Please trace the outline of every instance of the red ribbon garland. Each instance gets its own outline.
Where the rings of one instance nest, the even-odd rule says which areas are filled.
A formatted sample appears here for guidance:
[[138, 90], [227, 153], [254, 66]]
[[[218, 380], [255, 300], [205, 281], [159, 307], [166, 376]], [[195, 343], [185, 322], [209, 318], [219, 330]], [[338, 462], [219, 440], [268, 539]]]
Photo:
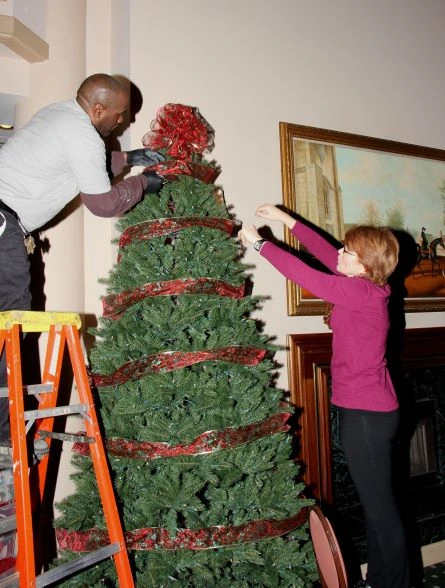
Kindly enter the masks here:
[[103, 307], [103, 317], [108, 317], [119, 314], [131, 306], [147, 297], [164, 296], [183, 294], [196, 294], [209, 295], [216, 294], [220, 296], [238, 299], [243, 298], [245, 286], [243, 284], [236, 286], [222, 280], [203, 277], [201, 278], [183, 278], [161, 282], [149, 283], [133, 289], [106, 296], [102, 299]]
[[[271, 435], [288, 431], [290, 427], [286, 424], [291, 412], [281, 412], [273, 415], [265, 420], [238, 427], [230, 427], [220, 431], [215, 430], [204, 432], [187, 445], [181, 444], [174, 445], [163, 442], [144, 442], [118, 438], [111, 438], [106, 441], [107, 452], [113, 456], [137, 459], [142, 459], [147, 461], [155, 459], [206, 454], [235, 447]], [[72, 451], [87, 457], [90, 453], [89, 444], [84, 442], [77, 442], [73, 444]]]
[[243, 346], [229, 346], [209, 351], [199, 351], [191, 352], [169, 351], [144, 356], [136, 360], [130, 361], [122, 365], [112, 373], [108, 375], [93, 373], [91, 375], [94, 385], [98, 387], [122, 384], [130, 380], [137, 380], [150, 373], [162, 373], [186, 367], [201, 362], [214, 360], [232, 362], [252, 366], [256, 365], [264, 358], [266, 350], [255, 347]]
[[[176, 550], [182, 549], [193, 550], [199, 550], [214, 549], [235, 544], [254, 542], [287, 534], [304, 523], [307, 519], [307, 507], [303, 507], [297, 515], [284, 519], [265, 519], [252, 521], [238, 526], [215, 526], [196, 530], [186, 529], [178, 529], [175, 535], [171, 536], [167, 528], [151, 527], [125, 532], [125, 540], [128, 549], [137, 550], [151, 550], [155, 549]], [[64, 529], [56, 529], [56, 536], [60, 550], [67, 549], [76, 552], [85, 552], [92, 551], [109, 543], [108, 533], [104, 530], [92, 529], [84, 531], [71, 531]]]
[[193, 153], [201, 154], [205, 151], [212, 151], [214, 144], [214, 131], [200, 114], [198, 109], [180, 104], [168, 103], [159, 109], [156, 115], [156, 119], [150, 125], [151, 130], [144, 135], [142, 142], [144, 146], [154, 150], [166, 149], [169, 156], [176, 159], [191, 160]]
[[119, 245], [120, 249], [136, 241], [140, 241], [149, 240], [156, 237], [169, 234], [193, 226], [199, 226], [219, 230], [231, 235], [234, 229], [235, 223], [229, 219], [217, 217], [179, 217], [171, 218], [157, 219], [138, 223], [127, 228], [122, 234], [119, 241]]
[[195, 162], [171, 159], [146, 168], [144, 171], [153, 171], [164, 177], [167, 180], [171, 181], [177, 179], [176, 176], [181, 175], [187, 175], [195, 178], [207, 184], [213, 184], [222, 171], [219, 168]]

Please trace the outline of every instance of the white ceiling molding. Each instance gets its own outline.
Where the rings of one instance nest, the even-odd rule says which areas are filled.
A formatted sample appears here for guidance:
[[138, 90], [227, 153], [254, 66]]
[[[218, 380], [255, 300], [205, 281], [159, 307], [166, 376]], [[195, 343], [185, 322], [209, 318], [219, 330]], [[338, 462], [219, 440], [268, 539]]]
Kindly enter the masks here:
[[27, 27], [13, 16], [0, 14], [0, 42], [29, 62], [33, 63], [43, 61], [49, 58], [49, 45], [40, 37], [34, 33]]

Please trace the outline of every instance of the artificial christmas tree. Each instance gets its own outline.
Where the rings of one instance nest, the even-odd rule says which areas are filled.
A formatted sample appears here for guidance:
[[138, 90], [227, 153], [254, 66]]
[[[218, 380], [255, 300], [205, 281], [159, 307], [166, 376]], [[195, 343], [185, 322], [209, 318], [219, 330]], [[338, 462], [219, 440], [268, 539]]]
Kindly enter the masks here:
[[[295, 586], [308, 587], [316, 577], [316, 568], [306, 526], [306, 505], [291, 449], [288, 420], [293, 410], [283, 400], [283, 392], [274, 386], [273, 346], [251, 315], [262, 301], [245, 293], [246, 268], [240, 259], [240, 246], [234, 237], [237, 228], [226, 208], [221, 190], [213, 184], [220, 170], [200, 158], [213, 145], [213, 131], [196, 109], [171, 103], [161, 109], [143, 143], [153, 149], [162, 149], [167, 160], [152, 169], [168, 180], [158, 195], [149, 195], [118, 223], [121, 232], [118, 260], [107, 281], [108, 290], [91, 358], [92, 378], [98, 392], [98, 406], [103, 422], [108, 452], [138, 586]], [[67, 552], [87, 551], [107, 542], [94, 480], [89, 462], [87, 445], [76, 444], [76, 493], [58, 505], [62, 515], [56, 522], [59, 547]], [[65, 582], [64, 586], [115, 586], [113, 565], [103, 564]]]

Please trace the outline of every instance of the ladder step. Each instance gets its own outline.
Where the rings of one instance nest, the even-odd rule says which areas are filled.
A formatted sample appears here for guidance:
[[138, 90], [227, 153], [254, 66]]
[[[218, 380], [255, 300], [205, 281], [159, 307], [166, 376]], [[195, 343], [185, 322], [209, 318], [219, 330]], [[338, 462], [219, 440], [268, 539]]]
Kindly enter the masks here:
[[50, 417], [63, 416], [75, 414], [80, 414], [85, 416], [89, 410], [89, 404], [76, 404], [74, 405], [62, 406], [58, 407], [38, 410], [32, 410], [24, 411], [25, 420], [33, 420], [37, 419]]
[[13, 514], [9, 516], [1, 519], [0, 520], [0, 535], [1, 535], [16, 529], [16, 516], [17, 515]]
[[10, 330], [14, 324], [19, 324], [23, 332], [48, 332], [52, 325], [74, 325], [79, 329], [81, 326], [80, 314], [71, 312], [53, 312], [31, 311], [14, 310], [0, 312], [0, 330]]
[[0, 588], [18, 588], [19, 586], [19, 577], [18, 573], [14, 568], [11, 573], [7, 575], [0, 578]]
[[70, 575], [78, 572], [119, 552], [120, 548], [119, 543], [113, 543], [83, 556], [76, 560], [68, 562], [48, 571], [43, 573], [36, 577], [36, 587], [38, 588], [46, 586], [58, 581]]
[[[43, 384], [39, 384], [27, 385], [23, 386], [23, 393], [30, 395], [38, 395], [44, 393], [48, 393], [53, 391], [53, 384], [49, 383], [47, 384], [41, 383]], [[8, 387], [0, 387], [0, 398], [8, 397]]]
[[95, 443], [96, 441], [94, 437], [90, 437], [86, 435], [78, 433], [62, 433], [46, 431], [42, 430], [38, 430], [38, 433], [41, 439], [49, 438], [62, 441], [66, 441], [76, 443], [76, 442], [83, 443]]

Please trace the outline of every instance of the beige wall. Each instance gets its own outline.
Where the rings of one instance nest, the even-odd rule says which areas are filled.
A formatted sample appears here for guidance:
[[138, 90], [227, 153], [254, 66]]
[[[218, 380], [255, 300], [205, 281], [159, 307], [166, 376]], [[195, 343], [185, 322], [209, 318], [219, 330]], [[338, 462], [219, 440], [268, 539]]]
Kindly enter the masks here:
[[[282, 202], [278, 122], [283, 121], [437, 147], [445, 149], [445, 118], [442, 113], [445, 100], [445, 77], [441, 74], [445, 52], [445, 2], [420, 3], [416, 0], [334, 0], [322, 0], [313, 3], [302, 0], [278, 0], [272, 4], [263, 0], [227, 0], [218, 3], [206, 0], [170, 0], [167, 11], [163, 3], [131, 0], [131, 78], [144, 94], [144, 105], [131, 131], [132, 146], [137, 147], [157, 109], [166, 102], [181, 102], [197, 106], [216, 130], [216, 147], [212, 155], [220, 162], [223, 171], [219, 179], [223, 186], [227, 203], [240, 221], [254, 222], [254, 208], [265, 201]], [[250, 253], [245, 260], [256, 265], [253, 276], [256, 294], [271, 295], [261, 314], [267, 333], [276, 336], [279, 343], [285, 344], [286, 334], [298, 332], [322, 332], [325, 328], [320, 317], [287, 317], [285, 282], [269, 265]], [[445, 313], [416, 313], [407, 315], [407, 327], [445, 325]], [[287, 388], [286, 357], [284, 352], [277, 357], [284, 365], [279, 383]], [[274, 234], [282, 238], [282, 229], [277, 227]]]

